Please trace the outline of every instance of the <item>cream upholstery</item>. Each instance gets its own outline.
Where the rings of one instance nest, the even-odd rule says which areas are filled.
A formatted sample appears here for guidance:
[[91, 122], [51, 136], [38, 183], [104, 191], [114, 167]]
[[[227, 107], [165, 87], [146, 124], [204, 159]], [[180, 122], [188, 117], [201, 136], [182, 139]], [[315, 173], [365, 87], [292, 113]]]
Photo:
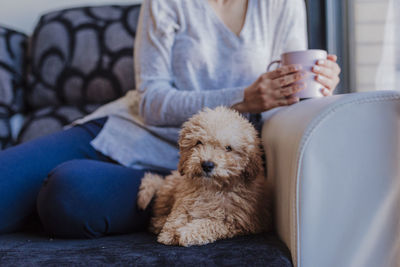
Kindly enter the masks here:
[[350, 266], [354, 267], [399, 266], [400, 258], [399, 240], [400, 230], [399, 216], [400, 210], [400, 94], [392, 91], [378, 91], [380, 92], [356, 93], [303, 101], [290, 107], [277, 109], [266, 114], [262, 135], [267, 159], [267, 171], [275, 186], [275, 209], [276, 227], [280, 237], [290, 249], [294, 265], [301, 267], [325, 267]]

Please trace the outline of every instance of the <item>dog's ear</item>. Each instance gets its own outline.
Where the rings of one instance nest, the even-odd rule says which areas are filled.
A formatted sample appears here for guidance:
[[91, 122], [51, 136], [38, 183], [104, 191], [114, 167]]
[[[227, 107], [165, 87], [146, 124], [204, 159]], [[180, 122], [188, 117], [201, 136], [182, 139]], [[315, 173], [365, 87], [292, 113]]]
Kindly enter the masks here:
[[184, 162], [182, 160], [182, 156], [181, 159], [179, 161], [178, 166], [178, 170], [181, 176], [184, 176], [184, 166], [183, 168]]
[[257, 148], [255, 151], [251, 152], [249, 156], [249, 160], [247, 165], [245, 169], [242, 174], [242, 177], [248, 182], [253, 180], [258, 176], [260, 172], [263, 172], [263, 168], [262, 163], [263, 165], [262, 159], [262, 155], [261, 150]]
[[193, 121], [193, 117], [188, 121], [186, 121], [183, 125], [181, 130], [180, 130], [178, 143], [179, 147], [179, 151], [180, 157], [178, 165], [178, 171], [182, 177], [183, 175], [184, 177], [184, 162], [185, 162], [187, 158], [186, 153], [188, 153], [187, 151], [192, 145], [193, 140], [192, 135]]
[[181, 150], [180, 153], [180, 157], [178, 165], [178, 171], [182, 177], [183, 176], [185, 175], [184, 169], [185, 161], [186, 161], [188, 156], [187, 155], [188, 152], [186, 151]]
[[[185, 159], [184, 151], [186, 148], [190, 143], [191, 142], [184, 137], [190, 132], [187, 128], [188, 127], [184, 127], [180, 132], [180, 136], [178, 142], [180, 153], [179, 151], [180, 157], [178, 165], [178, 171], [182, 177], [183, 175], [184, 177], [184, 157]], [[188, 123], [186, 121], [184, 125], [187, 126]]]

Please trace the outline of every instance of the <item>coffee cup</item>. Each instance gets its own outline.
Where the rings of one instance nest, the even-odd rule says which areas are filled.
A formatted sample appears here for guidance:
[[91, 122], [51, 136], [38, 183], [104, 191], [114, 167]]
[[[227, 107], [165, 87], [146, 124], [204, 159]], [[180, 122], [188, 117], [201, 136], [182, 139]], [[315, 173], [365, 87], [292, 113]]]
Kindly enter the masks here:
[[311, 49], [309, 50], [287, 52], [282, 54], [280, 60], [276, 60], [270, 63], [267, 69], [268, 72], [274, 64], [278, 64], [281, 66], [290, 65], [294, 64], [302, 66], [302, 70], [306, 73], [305, 77], [301, 80], [294, 84], [298, 84], [305, 83], [305, 88], [298, 92], [293, 95], [302, 99], [322, 97], [323, 95], [321, 91], [324, 87], [317, 81], [315, 80], [316, 74], [312, 72], [312, 67], [316, 64], [318, 60], [327, 60], [327, 53], [325, 50]]

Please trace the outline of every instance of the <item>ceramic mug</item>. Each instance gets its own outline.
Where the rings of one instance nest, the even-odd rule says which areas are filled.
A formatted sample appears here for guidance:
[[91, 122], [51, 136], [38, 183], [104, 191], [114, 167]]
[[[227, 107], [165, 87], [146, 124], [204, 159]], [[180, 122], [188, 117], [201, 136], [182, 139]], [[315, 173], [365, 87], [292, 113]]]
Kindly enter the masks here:
[[302, 99], [322, 97], [321, 89], [323, 89], [323, 87], [320, 83], [315, 80], [316, 74], [312, 72], [312, 67], [316, 64], [318, 60], [327, 60], [327, 51], [323, 50], [311, 49], [310, 50], [296, 51], [289, 52], [282, 54], [280, 60], [276, 60], [272, 62], [268, 65], [267, 71], [270, 71], [272, 65], [277, 64], [281, 66], [296, 64], [302, 65], [302, 70], [306, 72], [306, 76], [302, 80], [295, 83], [305, 83], [305, 88], [294, 95]]

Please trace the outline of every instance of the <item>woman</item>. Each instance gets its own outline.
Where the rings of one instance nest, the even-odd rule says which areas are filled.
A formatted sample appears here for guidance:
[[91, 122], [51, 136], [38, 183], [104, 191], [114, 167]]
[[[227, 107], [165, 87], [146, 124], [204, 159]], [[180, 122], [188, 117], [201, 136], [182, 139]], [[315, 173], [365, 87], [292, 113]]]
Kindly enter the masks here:
[[[138, 90], [129, 92], [125, 97], [104, 106], [92, 114], [74, 123], [74, 127], [0, 152], [0, 234], [19, 229], [30, 215], [37, 211], [44, 227], [52, 235], [59, 237], [97, 237], [114, 233], [126, 233], [141, 229], [148, 223], [149, 211], [139, 211], [136, 206], [136, 196], [140, 180], [146, 170], [165, 174], [176, 168], [178, 157], [177, 139], [180, 125], [204, 107], [229, 106], [248, 116], [254, 113], [261, 113], [275, 107], [289, 105], [300, 101], [291, 95], [303, 88], [292, 84], [304, 77], [300, 66], [286, 66], [265, 74], [266, 65], [285, 51], [306, 49], [305, 9], [303, 0], [239, 0], [221, 1], [213, 0], [183, 1], [145, 0], [142, 6], [135, 47], [135, 74]], [[319, 81], [326, 89], [322, 94], [330, 95], [338, 83], [340, 69], [336, 62], [336, 56], [330, 55], [328, 59], [314, 68]]]

